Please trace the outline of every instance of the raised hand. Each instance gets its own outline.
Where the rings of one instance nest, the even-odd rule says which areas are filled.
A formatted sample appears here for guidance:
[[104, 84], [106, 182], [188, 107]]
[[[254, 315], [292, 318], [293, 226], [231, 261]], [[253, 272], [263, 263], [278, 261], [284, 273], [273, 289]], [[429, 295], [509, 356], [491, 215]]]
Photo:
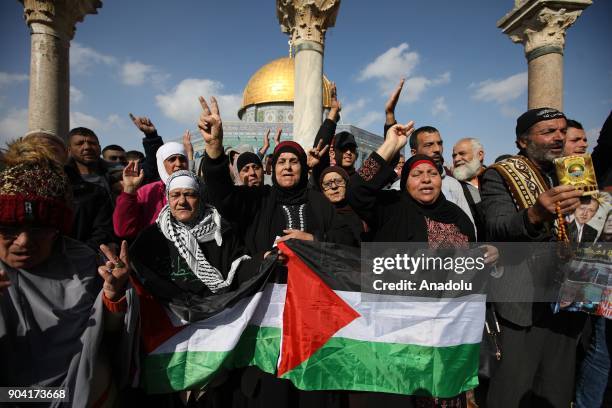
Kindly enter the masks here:
[[186, 151], [188, 160], [193, 160], [194, 154], [193, 150], [193, 146], [191, 142], [191, 134], [189, 130], [187, 128], [184, 133], [182, 139], [182, 143]]
[[202, 112], [199, 121], [198, 126], [205, 142], [209, 143], [222, 140], [222, 124], [217, 101], [214, 96], [209, 99], [211, 103], [210, 107], [204, 98], [200, 96], [199, 100], [202, 107]]
[[390, 96], [385, 105], [386, 123], [391, 124], [395, 122], [395, 109], [405, 81], [405, 78], [402, 78]]
[[332, 82], [330, 92], [331, 90], [331, 109], [335, 109], [338, 112], [342, 111], [341, 110], [341, 104], [338, 99], [337, 96], [337, 90], [335, 82]]
[[281, 139], [282, 129], [280, 126], [278, 129], [277, 127], [277, 131], [274, 138], [275, 145], [277, 145], [279, 144]]
[[271, 131], [270, 129], [267, 129], [266, 133], [264, 134], [264, 138], [263, 142], [264, 146], [269, 146], [270, 142], [269, 136]]
[[270, 145], [270, 141], [269, 136], [271, 131], [269, 130], [271, 129], [267, 129], [266, 134], [265, 132], [264, 137], [263, 144], [258, 151], [260, 156], [262, 157], [265, 156], [266, 153]]
[[202, 112], [199, 119], [198, 126], [205, 142], [205, 149], [208, 156], [213, 159], [219, 157], [223, 151], [223, 132], [222, 123], [217, 102], [214, 96], [209, 99], [211, 103], [210, 107], [204, 98], [200, 96], [199, 101], [202, 108]]
[[393, 125], [387, 132], [384, 143], [378, 148], [377, 152], [381, 157], [387, 161], [390, 161], [407, 143], [408, 139], [415, 129], [414, 126], [414, 121], [409, 121], [406, 125], [398, 124]]
[[154, 125], [149, 118], [142, 116], [144, 117], [137, 117], [132, 114], [132, 113], [128, 113], [132, 121], [136, 127], [144, 133], [146, 134], [150, 134], [156, 132], [156, 129]]
[[414, 126], [414, 121], [410, 121], [406, 125], [398, 124], [391, 127], [387, 133], [387, 137], [390, 137], [396, 141], [395, 148], [398, 151], [402, 149], [407, 143], [408, 139], [415, 129]]
[[124, 296], [130, 269], [128, 250], [128, 246], [126, 241], [122, 241], [119, 257], [116, 255], [116, 251], [112, 250], [104, 244], [100, 246], [102, 252], [108, 260], [104, 265], [98, 267], [98, 272], [104, 281], [103, 287], [104, 295], [110, 300], [114, 302], [118, 301]]
[[134, 161], [129, 161], [127, 166], [123, 170], [123, 192], [130, 194], [134, 194], [138, 188], [142, 185], [144, 178], [144, 171], [138, 167], [140, 167], [137, 160], [132, 160]]
[[307, 160], [307, 164], [310, 169], [314, 168], [320, 162], [321, 158], [326, 153], [329, 148], [329, 145], [322, 146], [324, 140], [319, 140], [317, 146], [312, 148], [308, 151]]
[[331, 97], [331, 106], [330, 111], [328, 115], [328, 119], [335, 121], [339, 120], [339, 114], [341, 110], [341, 104], [337, 98], [337, 90], [335, 82], [332, 82], [331, 85], [330, 89]]

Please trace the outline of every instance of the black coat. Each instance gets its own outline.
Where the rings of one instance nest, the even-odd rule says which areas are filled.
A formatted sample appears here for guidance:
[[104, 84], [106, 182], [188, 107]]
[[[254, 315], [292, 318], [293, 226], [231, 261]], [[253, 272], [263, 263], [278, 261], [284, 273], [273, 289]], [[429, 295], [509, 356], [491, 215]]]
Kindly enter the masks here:
[[[271, 250], [276, 238], [284, 235], [283, 230], [287, 228], [283, 214], [272, 187], [266, 185], [259, 187], [235, 186], [231, 181], [228, 165], [228, 157], [224, 154], [216, 159], [211, 159], [205, 154], [203, 158], [205, 178], [211, 202], [225, 218], [238, 227], [238, 235], [244, 237], [245, 244], [252, 255], [258, 254], [262, 255], [267, 251]], [[355, 240], [350, 229], [337, 215], [335, 209], [320, 192], [309, 190], [307, 194], [306, 217], [307, 223], [306, 232], [313, 234], [316, 240], [351, 245], [355, 245]]]
[[100, 244], [106, 244], [118, 241], [114, 234], [112, 220], [113, 206], [109, 196], [105, 189], [95, 184], [84, 181], [78, 172], [74, 167], [66, 166], [65, 171], [70, 181], [73, 194], [73, 202], [74, 220], [70, 237], [80, 241], [86, 244], [97, 252], [99, 249]]

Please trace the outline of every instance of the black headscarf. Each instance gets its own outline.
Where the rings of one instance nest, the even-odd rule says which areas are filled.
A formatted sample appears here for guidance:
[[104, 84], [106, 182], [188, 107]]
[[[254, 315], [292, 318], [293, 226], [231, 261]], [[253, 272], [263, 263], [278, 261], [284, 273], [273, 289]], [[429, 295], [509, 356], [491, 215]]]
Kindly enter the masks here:
[[425, 218], [445, 224], [453, 224], [457, 226], [461, 233], [467, 236], [471, 242], [475, 240], [474, 228], [468, 216], [456, 205], [447, 200], [442, 192], [434, 202], [430, 204], [424, 204], [415, 200], [406, 189], [407, 179], [411, 169], [423, 162], [427, 162], [437, 169], [436, 163], [430, 158], [421, 154], [417, 154], [408, 159], [402, 169], [400, 185], [401, 200], [414, 209], [417, 216], [413, 218], [416, 241], [428, 241], [427, 227]]
[[[302, 204], [307, 201], [308, 170], [306, 154], [303, 149], [298, 143], [291, 141], [282, 141], [274, 150], [272, 160], [272, 183], [273, 181], [272, 191], [274, 195], [275, 202], [286, 205], [293, 205]], [[276, 178], [275, 169], [276, 163], [280, 155], [285, 152], [289, 152], [294, 154], [298, 157], [301, 167], [300, 179], [297, 185], [290, 188], [281, 187], [278, 183]]]
[[242, 168], [248, 164], [256, 164], [262, 167], [262, 163], [260, 158], [255, 153], [251, 152], [244, 152], [239, 155], [236, 161], [236, 167], [238, 172], [240, 172]]

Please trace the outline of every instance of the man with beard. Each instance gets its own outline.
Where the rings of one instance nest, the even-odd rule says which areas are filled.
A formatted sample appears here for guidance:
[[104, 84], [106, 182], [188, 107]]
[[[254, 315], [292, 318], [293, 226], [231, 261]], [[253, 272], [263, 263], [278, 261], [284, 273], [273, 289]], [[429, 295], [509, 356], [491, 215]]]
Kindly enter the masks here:
[[460, 183], [468, 203], [477, 228], [479, 237], [484, 238], [484, 223], [479, 203], [481, 202], [479, 187], [479, 176], [484, 172], [485, 168], [483, 165], [484, 155], [484, 150], [482, 145], [478, 139], [474, 138], [463, 138], [458, 141], [453, 148], [452, 159], [453, 157], [453, 175]]
[[[563, 311], [553, 315], [550, 299], [554, 294], [554, 272], [559, 268], [557, 251], [549, 249], [538, 251], [538, 244], [533, 244], [533, 255], [521, 257], [505, 264], [504, 274], [491, 282], [490, 295], [505, 302], [494, 303], [501, 328], [500, 346], [503, 356], [490, 381], [487, 405], [493, 407], [568, 407], [572, 401], [574, 386], [575, 352], [578, 339], [585, 321], [585, 315]], [[582, 192], [569, 185], [558, 185], [553, 160], [562, 155], [567, 126], [564, 114], [553, 108], [540, 108], [527, 111], [517, 119], [516, 133], [519, 155], [508, 158], [492, 165], [485, 172], [482, 179], [481, 193], [486, 222], [487, 239], [499, 242], [549, 242], [557, 240], [553, 233], [555, 220], [574, 211], [579, 205]], [[520, 297], [521, 301], [509, 302]]]
[[415, 130], [409, 140], [411, 152], [412, 155], [423, 154], [429, 157], [435, 162], [442, 177], [442, 192], [447, 199], [461, 208], [469, 217], [473, 224], [475, 224], [474, 217], [463, 189], [459, 181], [447, 174], [444, 167], [443, 148], [443, 142], [439, 132], [436, 128], [429, 126], [424, 126]]
[[564, 147], [563, 152], [563, 156], [576, 155], [581, 155], [586, 153], [588, 146], [587, 137], [582, 124], [574, 120], [568, 119], [567, 122], [567, 130], [566, 134]]
[[459, 181], [468, 183], [477, 188], [479, 187], [479, 182], [478, 177], [484, 172], [485, 168], [483, 164], [484, 158], [484, 150], [482, 145], [478, 139], [474, 138], [463, 138], [458, 141], [453, 148], [452, 159], [453, 157], [453, 176]]
[[71, 130], [68, 135], [68, 151], [70, 158], [67, 166], [76, 170], [85, 181], [95, 184], [105, 189], [111, 199], [111, 191], [108, 176], [108, 164], [100, 157], [101, 149], [97, 135], [90, 129], [83, 127], [78, 127]]

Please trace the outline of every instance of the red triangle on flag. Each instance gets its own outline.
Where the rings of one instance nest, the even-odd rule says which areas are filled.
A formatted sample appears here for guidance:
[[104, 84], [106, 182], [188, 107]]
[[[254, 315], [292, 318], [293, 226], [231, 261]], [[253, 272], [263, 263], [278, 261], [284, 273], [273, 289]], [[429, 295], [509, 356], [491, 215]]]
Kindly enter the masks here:
[[288, 274], [286, 298], [283, 314], [283, 327], [282, 346], [278, 374], [278, 378], [290, 371], [312, 356], [318, 350], [338, 331], [360, 316], [353, 308], [344, 301], [284, 243], [279, 243], [279, 247], [288, 258]]
[[140, 309], [140, 313], [141, 339], [144, 350], [147, 354], [152, 352], [163, 343], [186, 327], [186, 325], [182, 326], [174, 326], [163, 306], [144, 288], [137, 278], [130, 276], [130, 281], [134, 287], [139, 299]]

